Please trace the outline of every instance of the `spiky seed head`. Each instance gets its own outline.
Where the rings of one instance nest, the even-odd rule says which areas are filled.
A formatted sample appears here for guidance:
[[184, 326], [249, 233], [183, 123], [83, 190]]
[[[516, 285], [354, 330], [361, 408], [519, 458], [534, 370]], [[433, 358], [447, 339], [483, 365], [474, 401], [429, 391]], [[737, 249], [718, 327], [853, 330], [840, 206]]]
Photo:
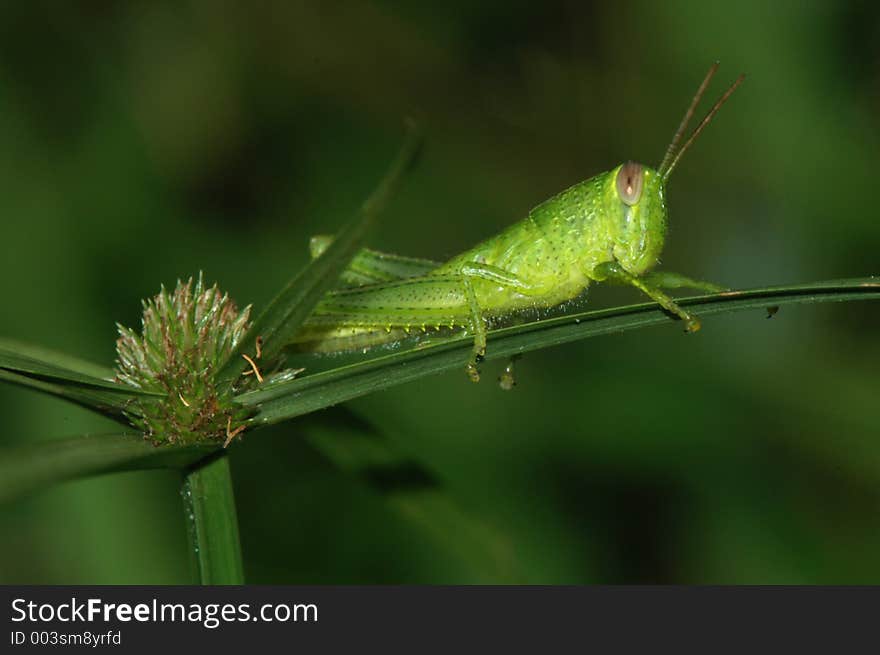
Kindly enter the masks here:
[[206, 289], [201, 273], [196, 281], [179, 282], [171, 294], [163, 286], [157, 296], [143, 302], [142, 334], [118, 324], [117, 357], [117, 379], [140, 389], [161, 393], [161, 397], [144, 397], [132, 402], [126, 410], [127, 418], [154, 444], [226, 441], [228, 432], [242, 426], [248, 414], [232, 401], [231, 393], [219, 391], [213, 376], [245, 334], [249, 326], [250, 306], [239, 311], [234, 302], [215, 285]]

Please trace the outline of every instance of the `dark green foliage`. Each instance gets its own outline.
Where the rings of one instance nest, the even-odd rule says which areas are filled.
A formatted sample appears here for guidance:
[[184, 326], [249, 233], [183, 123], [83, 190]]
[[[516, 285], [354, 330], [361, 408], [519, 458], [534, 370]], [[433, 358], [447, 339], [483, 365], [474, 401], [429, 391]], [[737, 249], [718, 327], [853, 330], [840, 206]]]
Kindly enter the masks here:
[[[5, 502], [0, 509], [0, 581], [46, 583], [178, 583], [187, 581], [187, 543], [180, 519], [179, 476], [218, 447], [154, 447], [132, 432], [123, 411], [138, 390], [113, 381], [114, 323], [138, 326], [139, 300], [200, 270], [258, 315], [308, 259], [309, 236], [340, 231], [393, 156], [402, 115], [419, 117], [427, 150], [365, 242], [371, 248], [441, 261], [498, 232], [555, 192], [628, 159], [656, 166], [706, 65], [720, 59], [719, 88], [743, 70], [748, 79], [677, 169], [668, 194], [670, 229], [662, 266], [743, 290], [877, 274], [880, 221], [871, 200], [880, 150], [877, 38], [880, 10], [875, 3], [656, 3], [387, 3], [107, 3], [3, 3], [0, 7], [0, 335], [0, 379], [0, 484]], [[706, 307], [734, 308], [714, 297], [694, 301], [704, 329], [692, 336], [626, 289], [595, 288], [579, 311], [629, 307], [630, 314], [582, 323], [616, 332], [638, 322], [657, 325], [530, 352], [517, 363], [517, 388], [503, 393], [491, 381], [505, 360], [485, 362], [481, 385], [470, 384], [461, 369], [467, 345], [455, 342], [426, 358], [391, 350], [376, 364], [330, 357], [284, 364], [308, 369], [286, 389], [302, 397], [242, 396], [273, 426], [247, 429], [228, 451], [248, 583], [502, 582], [869, 583], [880, 581], [880, 441], [877, 415], [880, 302], [789, 304], [768, 321], [760, 309], [711, 316]], [[521, 340], [568, 339], [578, 326], [552, 324], [494, 340], [495, 353]], [[351, 465], [365, 439], [400, 465]], [[285, 416], [346, 399], [345, 409], [360, 420], [344, 426], [330, 408], [287, 422]], [[104, 364], [96, 367], [21, 346], [32, 342]], [[248, 367], [237, 355], [229, 359], [233, 379]]]

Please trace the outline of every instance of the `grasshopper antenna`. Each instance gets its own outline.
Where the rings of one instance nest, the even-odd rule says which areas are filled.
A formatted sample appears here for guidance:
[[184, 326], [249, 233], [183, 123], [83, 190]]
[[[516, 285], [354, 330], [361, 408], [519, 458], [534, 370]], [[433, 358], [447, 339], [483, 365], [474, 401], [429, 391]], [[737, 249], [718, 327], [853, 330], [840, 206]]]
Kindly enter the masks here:
[[658, 169], [660, 175], [665, 182], [671, 174], [680, 159], [706, 126], [745, 78], [745, 74], [741, 74], [713, 106], [681, 147], [675, 150], [693, 114], [709, 83], [719, 67], [719, 62], [715, 62], [709, 70], [693, 99]]
[[666, 151], [663, 159], [658, 169], [661, 174], [671, 159], [683, 135], [692, 116], [708, 85], [720, 66], [720, 62], [716, 61], [710, 68], [692, 100], [677, 129]]

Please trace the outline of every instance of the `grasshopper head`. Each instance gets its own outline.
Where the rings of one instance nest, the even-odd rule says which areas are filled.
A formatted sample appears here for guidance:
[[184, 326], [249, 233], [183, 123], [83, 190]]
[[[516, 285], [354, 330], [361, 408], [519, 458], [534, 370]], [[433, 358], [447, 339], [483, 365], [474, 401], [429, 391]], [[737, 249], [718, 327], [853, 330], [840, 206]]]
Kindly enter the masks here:
[[611, 211], [614, 257], [626, 270], [635, 275], [643, 274], [657, 263], [665, 241], [667, 218], [663, 177], [655, 170], [641, 164], [631, 161], [622, 164], [612, 171], [610, 176], [612, 201]]
[[634, 162], [627, 162], [610, 172], [607, 196], [611, 196], [613, 248], [613, 255], [627, 271], [635, 275], [644, 273], [657, 263], [664, 243], [667, 223], [667, 212], [665, 202], [665, 183], [684, 154], [743, 80], [745, 75], [740, 75], [714, 105], [685, 141], [681, 142], [693, 113], [719, 66], [717, 61], [710, 68], [686, 112], [658, 168], [653, 169]]

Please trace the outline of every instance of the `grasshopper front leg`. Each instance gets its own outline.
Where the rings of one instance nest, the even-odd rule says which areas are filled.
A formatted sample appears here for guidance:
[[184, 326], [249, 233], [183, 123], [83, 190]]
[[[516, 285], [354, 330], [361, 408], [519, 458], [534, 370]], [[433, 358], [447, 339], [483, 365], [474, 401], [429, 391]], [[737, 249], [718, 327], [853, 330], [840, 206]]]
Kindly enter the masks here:
[[674, 289], [686, 288], [711, 293], [720, 293], [726, 291], [730, 291], [730, 288], [707, 281], [697, 280], [678, 273], [666, 271], [654, 271], [639, 277], [647, 285], [659, 288]]
[[[699, 319], [682, 308], [670, 297], [661, 291], [656, 284], [652, 284], [649, 279], [638, 277], [628, 272], [616, 261], [608, 261], [595, 266], [590, 276], [597, 281], [609, 281], [632, 286], [640, 290], [657, 303], [668, 312], [680, 318], [684, 323], [686, 332], [694, 332], [699, 330], [701, 326]], [[711, 284], [709, 283], [701, 283], [682, 276], [675, 277], [667, 277], [666, 282], [682, 282], [686, 280], [687, 284], [682, 283], [678, 286], [692, 286], [692, 284]], [[669, 276], [675, 276], [678, 274], [665, 274]]]
[[[648, 285], [656, 287], [673, 289], [686, 288], [693, 289], [710, 293], [719, 293], [731, 291], [731, 288], [705, 281], [696, 280], [674, 272], [656, 271], [641, 276], [641, 280]], [[767, 318], [772, 318], [779, 310], [779, 306], [769, 306], [766, 308], [767, 314]]]

